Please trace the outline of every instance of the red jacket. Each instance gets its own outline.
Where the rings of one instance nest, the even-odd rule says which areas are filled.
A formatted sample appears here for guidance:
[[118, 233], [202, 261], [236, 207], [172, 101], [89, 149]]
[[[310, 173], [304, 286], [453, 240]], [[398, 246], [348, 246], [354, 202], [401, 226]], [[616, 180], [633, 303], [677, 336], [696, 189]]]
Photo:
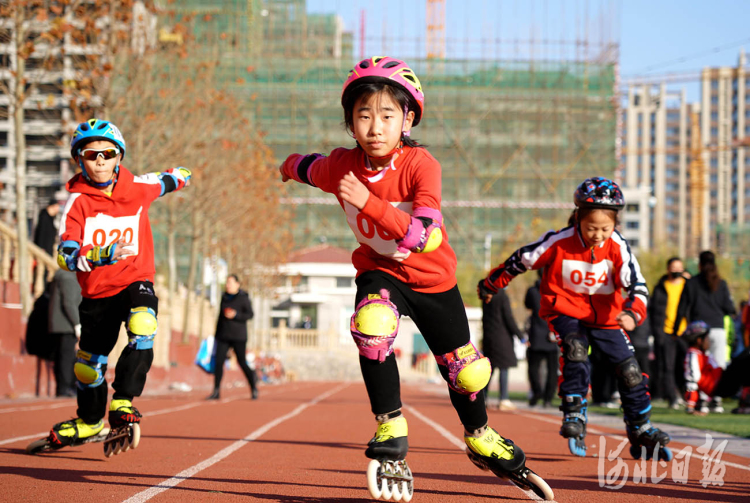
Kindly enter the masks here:
[[[404, 238], [410, 225], [413, 208], [424, 207], [440, 210], [441, 200], [441, 166], [426, 149], [405, 147], [392, 166], [378, 172], [367, 168], [364, 151], [358, 148], [353, 149], [337, 148], [327, 157], [317, 154], [304, 156], [297, 154], [290, 155], [280, 167], [286, 176], [321, 189], [336, 196], [360, 245], [351, 256], [358, 275], [370, 270], [381, 270], [397, 278], [418, 292], [435, 293], [447, 291], [456, 285], [456, 256], [449, 244], [445, 226], [441, 227], [443, 235], [442, 245], [430, 253], [399, 252], [395, 240]], [[370, 197], [361, 211], [338, 197], [338, 183], [350, 170], [370, 191]]]
[[[594, 248], [587, 247], [576, 226], [550, 232], [537, 241], [519, 249], [501, 265], [492, 271], [485, 280], [485, 286], [492, 290], [503, 288], [517, 275], [527, 270], [545, 268], [540, 286], [541, 300], [540, 316], [549, 321], [560, 315], [570, 316], [591, 327], [604, 328], [620, 328], [615, 317], [624, 310], [630, 310], [634, 315], [638, 325], [646, 318], [648, 291], [638, 263], [627, 242], [618, 231], [613, 232], [611, 238]], [[628, 293], [626, 298], [620, 293], [623, 288]]]
[[723, 370], [712, 357], [696, 347], [689, 348], [684, 361], [684, 374], [686, 382], [686, 388], [685, 399], [689, 407], [695, 407], [699, 397], [699, 391], [711, 396], [723, 373]]
[[[121, 165], [118, 178], [110, 197], [92, 186], [79, 174], [68, 181], [66, 188], [71, 194], [63, 210], [59, 232], [61, 242], [74, 241], [80, 244], [79, 255], [84, 255], [94, 246], [107, 246], [123, 237], [132, 243], [130, 249], [136, 254], [109, 265], [97, 267], [90, 272], [77, 271], [77, 276], [84, 298], [103, 298], [115, 295], [136, 281], [153, 281], [155, 271], [153, 241], [148, 215], [150, 204], [164, 193], [164, 186], [156, 173], [135, 176]], [[177, 168], [166, 170], [178, 179], [178, 189], [184, 187], [185, 180]]]

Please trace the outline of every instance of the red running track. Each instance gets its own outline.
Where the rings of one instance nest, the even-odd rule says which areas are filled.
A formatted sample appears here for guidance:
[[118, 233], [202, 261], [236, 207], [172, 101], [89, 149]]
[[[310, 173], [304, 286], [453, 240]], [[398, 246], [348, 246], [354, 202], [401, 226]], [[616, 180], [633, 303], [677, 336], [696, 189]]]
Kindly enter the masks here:
[[[30, 441], [45, 435], [51, 424], [74, 416], [75, 400], [9, 400], [0, 404], [0, 501], [89, 502], [150, 502], [257, 501], [304, 503], [313, 502], [372, 501], [366, 487], [364, 446], [376, 429], [363, 384], [307, 382], [262, 387], [260, 400], [250, 401], [245, 390], [234, 390], [222, 400], [208, 402], [196, 394], [139, 398], [135, 404], [144, 414], [140, 447], [108, 459], [103, 456], [102, 444], [89, 444], [33, 457], [23, 450]], [[696, 501], [747, 502], [750, 488], [750, 459], [724, 453], [714, 473], [724, 484], [702, 486], [704, 464], [695, 450], [690, 458], [686, 484], [673, 482], [672, 464], [657, 467], [656, 475], [667, 474], [661, 482], [652, 483], [652, 462], [646, 463], [648, 483], [634, 483], [635, 462], [625, 450], [620, 456], [628, 471], [628, 482], [618, 490], [601, 487], [599, 477], [615, 470], [617, 459], [601, 463], [597, 457], [575, 458], [569, 454], [565, 442], [558, 436], [559, 418], [527, 412], [510, 413], [490, 412], [490, 425], [525, 449], [531, 467], [551, 485], [557, 502], [637, 502], [659, 498], [659, 502]], [[411, 448], [407, 459], [415, 475], [415, 503], [535, 499], [511, 484], [477, 469], [462, 451], [462, 429], [442, 387], [404, 386], [403, 393]], [[596, 443], [600, 431], [607, 434], [607, 454], [619, 445], [623, 431], [594, 427], [588, 442]], [[617, 480], [609, 480], [614, 485], [621, 483], [623, 470]], [[685, 446], [672, 443], [674, 453]], [[598, 452], [598, 447], [590, 446], [589, 453]]]

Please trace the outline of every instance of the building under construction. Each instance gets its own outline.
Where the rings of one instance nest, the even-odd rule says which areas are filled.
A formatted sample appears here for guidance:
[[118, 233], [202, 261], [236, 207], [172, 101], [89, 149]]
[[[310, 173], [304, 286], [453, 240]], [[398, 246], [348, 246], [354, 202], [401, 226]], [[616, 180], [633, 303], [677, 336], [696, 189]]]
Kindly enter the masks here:
[[[411, 54], [390, 54], [405, 59], [419, 76], [426, 94], [425, 115], [412, 137], [427, 145], [443, 168], [443, 209], [451, 242], [462, 260], [472, 261], [477, 266], [485, 265], [489, 247], [512, 246], [566, 222], [575, 186], [588, 175], [615, 176], [616, 166], [617, 101], [615, 95], [617, 72], [617, 44], [610, 41], [597, 45], [578, 40], [578, 47], [586, 46], [589, 57], [497, 58], [470, 57], [455, 60], [445, 56], [450, 39], [444, 32], [444, 2], [429, 0], [425, 40], [402, 45], [420, 47]], [[252, 120], [262, 129], [279, 162], [292, 152], [328, 152], [337, 147], [355, 144], [344, 131], [340, 97], [342, 82], [359, 57], [353, 53], [356, 40], [363, 55], [364, 36], [344, 29], [343, 21], [335, 14], [308, 15], [304, 0], [285, 0], [206, 2], [181, 2], [164, 24], [187, 20], [208, 54], [220, 60], [220, 76], [235, 91], [246, 98]], [[322, 241], [351, 248], [355, 243], [334, 197], [293, 183], [286, 201], [296, 207], [295, 245], [304, 246]], [[365, 27], [364, 10], [360, 30]]]

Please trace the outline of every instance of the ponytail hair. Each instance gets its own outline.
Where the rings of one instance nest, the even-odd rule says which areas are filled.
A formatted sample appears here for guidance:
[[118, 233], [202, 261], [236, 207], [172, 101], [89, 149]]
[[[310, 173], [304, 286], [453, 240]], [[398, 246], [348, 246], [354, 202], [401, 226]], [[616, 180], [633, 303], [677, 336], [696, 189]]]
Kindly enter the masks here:
[[722, 278], [719, 274], [717, 266], [715, 262], [715, 256], [713, 252], [709, 251], [702, 251], [699, 256], [699, 270], [704, 277], [710, 291], [715, 292], [718, 290], [720, 282]]

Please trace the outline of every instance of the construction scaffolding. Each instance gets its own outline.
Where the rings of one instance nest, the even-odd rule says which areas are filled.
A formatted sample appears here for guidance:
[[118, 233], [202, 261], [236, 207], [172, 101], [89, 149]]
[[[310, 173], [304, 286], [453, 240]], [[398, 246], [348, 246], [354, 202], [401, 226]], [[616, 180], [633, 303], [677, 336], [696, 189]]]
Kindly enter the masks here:
[[[518, 51], [517, 57], [488, 58], [481, 55], [498, 53], [499, 39], [471, 42], [477, 46], [477, 57], [452, 58], [450, 34], [444, 34], [445, 2], [431, 0], [426, 38], [392, 45], [415, 48], [411, 54], [390, 54], [405, 59], [420, 77], [426, 94], [425, 115], [412, 137], [427, 145], [443, 168], [443, 209], [451, 242], [461, 260], [486, 266], [487, 247], [512, 246], [533, 238], [552, 227], [564, 226], [572, 206], [572, 194], [577, 184], [589, 176], [616, 176], [617, 76], [617, 42], [608, 41], [595, 45], [580, 37], [570, 43], [577, 55], [561, 50], [552, 58], [551, 41], [539, 38], [539, 50], [534, 51], [534, 42], [513, 42], [531, 49]], [[360, 48], [369, 40], [345, 29], [342, 19], [334, 14], [307, 14], [304, 0], [192, 1], [180, 2], [178, 18], [189, 19], [197, 40], [217, 40], [221, 79], [248, 103], [250, 119], [262, 130], [279, 163], [291, 152], [327, 152], [339, 146], [355, 146], [354, 141], [344, 132], [340, 96], [342, 82], [356, 61], [354, 41], [359, 40]], [[293, 186], [286, 202], [296, 205], [295, 237], [298, 247], [324, 241], [353, 249], [354, 240], [334, 196], [327, 196], [304, 186]], [[243, 25], [241, 32], [232, 31], [240, 20]], [[527, 56], [529, 52], [544, 55], [544, 59]], [[481, 43], [493, 46], [483, 51]]]

